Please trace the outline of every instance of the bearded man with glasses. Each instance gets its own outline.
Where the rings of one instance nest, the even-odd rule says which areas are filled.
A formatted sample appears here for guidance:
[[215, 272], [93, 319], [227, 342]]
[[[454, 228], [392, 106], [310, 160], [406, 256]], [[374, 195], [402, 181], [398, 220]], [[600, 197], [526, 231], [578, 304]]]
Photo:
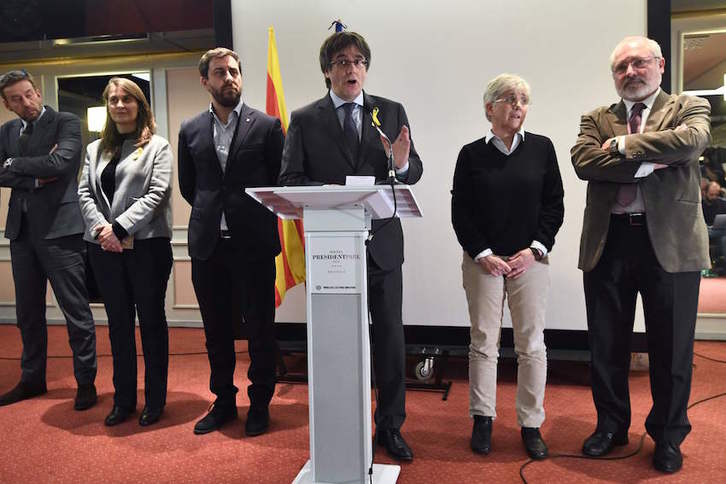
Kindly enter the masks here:
[[[329, 90], [324, 97], [292, 113], [283, 153], [280, 184], [287, 185], [345, 184], [346, 176], [373, 176], [378, 182], [388, 178], [387, 146], [371, 124], [376, 113], [382, 131], [392, 140], [396, 179], [405, 184], [414, 184], [420, 179], [423, 168], [410, 136], [407, 116], [402, 104], [366, 93], [363, 89], [371, 58], [370, 48], [362, 36], [353, 32], [337, 32], [326, 39], [320, 49], [320, 66]], [[373, 358], [376, 384], [379, 390], [379, 400], [375, 415], [377, 439], [394, 459], [406, 461], [413, 460], [413, 453], [399, 432], [405, 418], [405, 354], [402, 318], [402, 286], [403, 236], [400, 220], [395, 217], [391, 222], [376, 220], [372, 221], [372, 232], [376, 234], [367, 247], [368, 299], [373, 329]]]
[[614, 48], [610, 61], [615, 88], [621, 100], [614, 104], [596, 109], [582, 117], [578, 139], [571, 151], [573, 165], [578, 177], [589, 182], [581, 241], [579, 266], [583, 271], [590, 348], [592, 392], [597, 414], [597, 429], [584, 441], [583, 454], [596, 457], [607, 455], [615, 446], [627, 444], [631, 415], [628, 382], [631, 342], [637, 294], [642, 296], [650, 367], [650, 379], [653, 404], [644, 425], [656, 444], [652, 463], [657, 470], [669, 473], [678, 471], [682, 465], [680, 445], [691, 429], [686, 410], [690, 392], [693, 345], [701, 270], [709, 267], [708, 237], [700, 205], [700, 186], [699, 157], [708, 144], [710, 136], [709, 103], [702, 99], [685, 95], [670, 95], [659, 89], [665, 62], [657, 42], [644, 37], [626, 37]]

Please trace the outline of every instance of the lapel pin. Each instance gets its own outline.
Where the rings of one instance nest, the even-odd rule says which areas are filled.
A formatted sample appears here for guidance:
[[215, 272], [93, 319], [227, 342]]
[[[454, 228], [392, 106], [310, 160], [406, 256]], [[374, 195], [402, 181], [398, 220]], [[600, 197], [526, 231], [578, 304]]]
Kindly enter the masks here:
[[250, 118], [246, 118], [246, 122], [250, 122]]

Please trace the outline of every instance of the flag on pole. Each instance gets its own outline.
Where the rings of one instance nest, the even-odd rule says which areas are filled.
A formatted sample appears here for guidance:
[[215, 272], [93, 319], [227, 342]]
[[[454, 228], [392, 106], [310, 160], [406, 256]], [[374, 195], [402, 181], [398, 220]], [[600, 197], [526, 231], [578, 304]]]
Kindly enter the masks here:
[[[283, 220], [278, 218], [278, 230], [281, 246], [281, 252], [276, 258], [275, 304], [277, 308], [281, 303], [288, 289], [305, 281], [305, 266], [303, 228], [302, 220]], [[285, 134], [288, 126], [288, 120], [280, 71], [278, 55], [273, 27], [269, 27], [267, 71], [266, 113], [280, 119], [283, 131]]]

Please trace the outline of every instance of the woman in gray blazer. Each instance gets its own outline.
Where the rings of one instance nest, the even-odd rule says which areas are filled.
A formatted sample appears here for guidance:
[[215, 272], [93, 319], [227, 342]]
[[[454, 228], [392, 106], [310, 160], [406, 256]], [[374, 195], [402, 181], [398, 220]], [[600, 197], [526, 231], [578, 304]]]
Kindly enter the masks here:
[[166, 401], [168, 362], [168, 330], [165, 312], [165, 295], [172, 264], [171, 239], [172, 234], [170, 201], [172, 172], [172, 153], [168, 142], [155, 134], [154, 118], [143, 92], [133, 81], [123, 78], [111, 78], [103, 94], [107, 110], [106, 124], [100, 139], [87, 146], [84, 166], [79, 186], [79, 199], [86, 226], [85, 236], [89, 257], [107, 313], [113, 360], [114, 406], [105, 419], [105, 425], [112, 426], [123, 422], [136, 410], [137, 378], [135, 332], [135, 314], [138, 313], [145, 367], [145, 404], [138, 423], [144, 427], [159, 420]]

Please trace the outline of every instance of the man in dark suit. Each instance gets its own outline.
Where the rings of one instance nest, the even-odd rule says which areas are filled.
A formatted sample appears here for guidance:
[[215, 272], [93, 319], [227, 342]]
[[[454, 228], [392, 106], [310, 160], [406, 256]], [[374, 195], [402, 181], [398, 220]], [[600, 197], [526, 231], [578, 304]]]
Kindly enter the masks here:
[[241, 99], [242, 77], [238, 55], [229, 49], [218, 48], [204, 53], [199, 64], [202, 85], [211, 95], [211, 104], [208, 110], [181, 124], [178, 147], [179, 180], [181, 193], [192, 207], [188, 229], [189, 254], [192, 260], [192, 280], [202, 316], [211, 371], [209, 388], [217, 397], [210, 412], [195, 425], [194, 433], [203, 434], [216, 430], [237, 416], [236, 395], [238, 390], [233, 381], [236, 357], [234, 342], [235, 328], [245, 320], [247, 329], [250, 364], [248, 371], [250, 405], [245, 426], [245, 435], [252, 436], [266, 432], [269, 426], [269, 404], [274, 392], [276, 351], [273, 329], [275, 306], [274, 288], [275, 272], [274, 258], [280, 251], [276, 216], [246, 194], [244, 188], [275, 185], [279, 171], [283, 140], [280, 121], [245, 105]]
[[[320, 50], [320, 64], [329, 92], [321, 99], [293, 112], [283, 153], [280, 183], [287, 185], [322, 184], [345, 184], [346, 176], [373, 176], [378, 180], [385, 180], [388, 175], [387, 157], [383, 142], [372, 125], [372, 113], [376, 113], [382, 129], [393, 142], [396, 178], [404, 183], [413, 184], [420, 179], [423, 168], [409, 135], [408, 121], [403, 106], [393, 101], [364, 93], [363, 87], [371, 57], [370, 49], [362, 36], [353, 32], [338, 32], [326, 39]], [[377, 439], [393, 458], [412, 461], [413, 453], [399, 432], [405, 418], [405, 352], [402, 319], [402, 287], [403, 235], [399, 218], [390, 221], [372, 221], [373, 237], [367, 248], [368, 297], [374, 336], [373, 347], [375, 378], [379, 391], [379, 400], [375, 415]]]
[[592, 391], [598, 418], [596, 431], [584, 441], [583, 452], [591, 456], [604, 456], [615, 446], [627, 444], [631, 416], [628, 386], [631, 340], [637, 293], [641, 294], [644, 310], [653, 405], [645, 423], [647, 431], [656, 443], [653, 466], [662, 472], [676, 472], [682, 465], [680, 445], [691, 428], [686, 412], [690, 389], [693, 345], [701, 270], [709, 266], [707, 233], [700, 205], [700, 178], [698, 158], [709, 142], [709, 104], [705, 100], [685, 95], [668, 95], [659, 88], [665, 63], [658, 43], [643, 37], [627, 37], [617, 45], [611, 57], [611, 67], [616, 89], [622, 100], [608, 107], [602, 107], [582, 116], [579, 138], [571, 151], [574, 168], [580, 178], [589, 181], [582, 233], [579, 266], [583, 271], [592, 366]]
[[31, 75], [24, 71], [10, 71], [0, 78], [0, 90], [5, 106], [20, 117], [0, 127], [0, 185], [12, 187], [5, 232], [5, 236], [10, 240], [11, 260], [16, 296], [16, 313], [23, 344], [21, 361], [22, 375], [18, 385], [0, 397], [0, 405], [5, 405], [46, 393], [47, 328], [46, 315], [46, 288], [49, 281], [66, 320], [78, 388], [74, 406], [75, 410], [84, 410], [94, 405], [97, 399], [94, 383], [97, 370], [95, 328], [85, 285], [84, 245], [82, 239], [84, 228], [78, 201], [77, 182], [81, 153], [80, 119], [70, 113], [58, 112], [42, 104], [42, 99]]

